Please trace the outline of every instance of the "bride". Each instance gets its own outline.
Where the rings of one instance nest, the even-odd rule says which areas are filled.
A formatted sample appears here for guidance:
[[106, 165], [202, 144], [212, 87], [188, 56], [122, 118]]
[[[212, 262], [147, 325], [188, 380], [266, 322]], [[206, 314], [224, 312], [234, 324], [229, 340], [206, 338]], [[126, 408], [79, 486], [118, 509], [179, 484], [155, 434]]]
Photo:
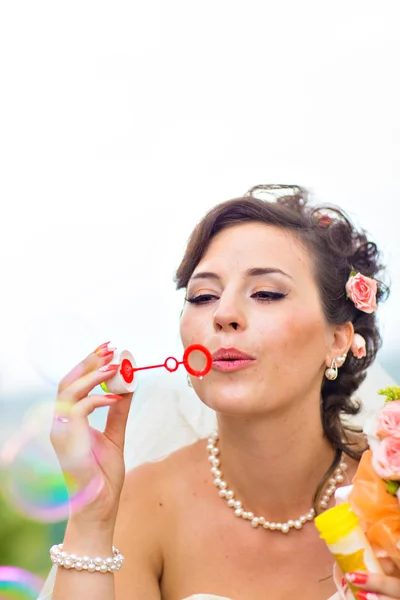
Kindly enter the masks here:
[[[344, 418], [359, 411], [353, 397], [381, 345], [374, 312], [387, 291], [379, 279], [381, 269], [377, 248], [338, 210], [309, 207], [306, 191], [298, 187], [259, 186], [240, 198], [220, 204], [211, 210], [195, 228], [176, 274], [177, 287], [187, 291], [180, 327], [183, 346], [201, 343], [214, 355], [212, 371], [202, 379], [190, 378], [195, 393], [217, 418], [217, 431], [168, 455], [162, 460], [142, 464], [125, 474], [124, 445], [131, 396], [89, 394], [94, 387], [114, 376], [119, 365], [113, 363], [114, 350], [104, 343], [69, 373], [60, 383], [51, 438], [62, 468], [83, 488], [94, 480], [102, 482], [95, 497], [83, 508], [71, 511], [62, 548], [57, 553], [59, 566], [40, 597], [56, 600], [199, 600], [204, 599], [261, 600], [323, 600], [346, 597], [346, 577], [341, 584], [333, 574], [333, 559], [313, 524], [314, 515], [334, 505], [334, 489], [350, 484], [365, 446], [362, 436], [347, 426]], [[387, 600], [400, 598], [400, 577], [388, 561], [382, 563], [387, 574], [350, 575], [361, 600]], [[87, 418], [99, 406], [110, 406], [104, 433], [90, 427]], [[277, 200], [267, 201], [256, 196], [260, 190], [278, 194]], [[104, 573], [81, 568], [88, 556]], [[114, 549], [115, 573], [111, 572], [113, 544], [123, 553], [124, 561]]]

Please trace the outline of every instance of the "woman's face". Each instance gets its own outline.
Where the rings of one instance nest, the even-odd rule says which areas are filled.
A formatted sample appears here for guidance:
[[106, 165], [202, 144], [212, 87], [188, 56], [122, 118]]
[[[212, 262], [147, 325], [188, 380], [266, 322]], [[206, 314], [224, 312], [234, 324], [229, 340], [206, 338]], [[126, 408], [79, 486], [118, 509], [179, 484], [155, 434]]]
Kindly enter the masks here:
[[292, 402], [301, 399], [313, 392], [319, 393], [324, 369], [329, 358], [340, 355], [340, 349], [334, 353], [334, 326], [327, 325], [313, 272], [311, 258], [296, 237], [288, 231], [260, 223], [246, 223], [226, 228], [213, 238], [206, 253], [196, 268], [188, 284], [185, 305], [181, 320], [181, 336], [184, 347], [196, 343], [204, 344], [213, 354], [220, 349], [236, 349], [250, 356], [249, 361], [216, 361], [210, 373], [202, 380], [192, 378], [195, 391], [204, 403], [220, 413], [231, 414], [280, 410]]

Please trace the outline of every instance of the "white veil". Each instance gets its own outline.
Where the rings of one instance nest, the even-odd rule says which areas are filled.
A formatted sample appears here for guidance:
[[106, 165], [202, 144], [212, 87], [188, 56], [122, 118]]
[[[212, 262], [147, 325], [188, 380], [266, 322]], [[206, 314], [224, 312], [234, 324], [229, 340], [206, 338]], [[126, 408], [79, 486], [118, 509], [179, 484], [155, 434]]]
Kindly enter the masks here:
[[[125, 458], [127, 470], [146, 462], [160, 460], [172, 452], [209, 435], [216, 426], [216, 414], [201, 402], [187, 382], [184, 369], [172, 374], [162, 371], [143, 377], [136, 392], [128, 420], [125, 451]], [[378, 363], [374, 363], [369, 370], [367, 378], [355, 395], [363, 401], [363, 412], [354, 420], [361, 425], [366, 414], [382, 403], [382, 397], [377, 395], [377, 390], [394, 384], [393, 380]], [[53, 567], [37, 600], [50, 600], [57, 568]]]

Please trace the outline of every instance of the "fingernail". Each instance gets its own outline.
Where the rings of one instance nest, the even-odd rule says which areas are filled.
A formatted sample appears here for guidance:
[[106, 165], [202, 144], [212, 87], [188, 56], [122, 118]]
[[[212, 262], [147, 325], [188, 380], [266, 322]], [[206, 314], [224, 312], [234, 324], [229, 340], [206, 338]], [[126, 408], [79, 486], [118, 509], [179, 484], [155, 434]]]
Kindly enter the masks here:
[[123, 397], [119, 395], [113, 394], [105, 394], [104, 397], [113, 400], [123, 400]]
[[96, 354], [102, 349], [105, 348], [109, 345], [110, 341], [107, 342], [102, 344], [97, 347], [94, 351], [95, 355]]
[[114, 352], [115, 352], [116, 348], [109, 348], [105, 347], [95, 351], [95, 354], [99, 357], [103, 358], [111, 356]]
[[377, 594], [369, 592], [361, 591], [357, 592], [356, 593], [357, 599], [360, 600], [379, 600], [379, 598]]
[[345, 577], [347, 581], [356, 585], [364, 585], [367, 583], [368, 579], [368, 574], [363, 572], [350, 572], [345, 575]]
[[120, 365], [118, 364], [110, 364], [99, 368], [98, 371], [102, 372], [106, 372], [113, 371], [117, 370]]

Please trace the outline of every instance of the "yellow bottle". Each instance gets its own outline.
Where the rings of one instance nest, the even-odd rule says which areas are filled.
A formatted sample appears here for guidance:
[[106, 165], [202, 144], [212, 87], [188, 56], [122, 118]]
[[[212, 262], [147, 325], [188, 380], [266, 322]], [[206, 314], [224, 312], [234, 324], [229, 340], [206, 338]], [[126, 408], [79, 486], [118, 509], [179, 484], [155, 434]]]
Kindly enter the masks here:
[[[375, 573], [383, 573], [380, 565], [366, 537], [359, 524], [358, 516], [352, 511], [350, 504], [344, 503], [329, 509], [315, 518], [315, 524], [320, 533], [320, 537], [325, 541], [330, 551], [335, 558], [343, 574], [356, 571], [365, 571]], [[354, 592], [358, 589], [350, 584], [350, 589]]]

